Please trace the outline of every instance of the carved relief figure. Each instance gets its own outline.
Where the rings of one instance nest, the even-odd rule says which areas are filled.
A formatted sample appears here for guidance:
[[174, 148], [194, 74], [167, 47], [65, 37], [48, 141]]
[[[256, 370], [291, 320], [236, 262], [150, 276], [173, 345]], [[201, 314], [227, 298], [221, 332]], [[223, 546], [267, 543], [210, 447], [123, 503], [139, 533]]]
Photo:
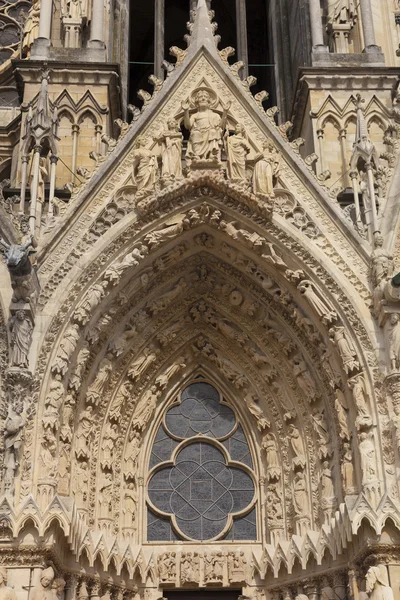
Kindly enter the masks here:
[[332, 500], [335, 496], [333, 483], [332, 472], [329, 466], [328, 461], [324, 461], [322, 465], [323, 468], [321, 474], [321, 497], [326, 500]]
[[380, 233], [376, 233], [374, 240], [374, 249], [371, 255], [371, 278], [372, 282], [375, 287], [384, 279], [391, 277], [393, 273], [393, 258], [387, 251], [383, 249], [384, 239]]
[[86, 324], [89, 320], [93, 314], [94, 309], [99, 305], [105, 293], [105, 289], [106, 285], [102, 282], [101, 283], [97, 283], [91, 286], [87, 292], [82, 303], [80, 305], [76, 310], [74, 314], [74, 320], [78, 323], [82, 325]]
[[128, 441], [125, 451], [124, 456], [124, 475], [125, 479], [130, 480], [134, 480], [136, 476], [137, 468], [137, 459], [140, 452], [141, 436], [139, 432], [132, 428], [130, 429]]
[[157, 140], [161, 143], [163, 147], [161, 156], [162, 162], [162, 178], [181, 179], [182, 177], [182, 144], [183, 136], [180, 130], [179, 123], [172, 118], [167, 124], [167, 128]]
[[227, 158], [227, 172], [228, 178], [234, 181], [245, 181], [246, 177], [246, 159], [251, 149], [248, 142], [244, 126], [240, 124], [236, 124], [234, 135], [228, 136], [225, 138], [225, 142]]
[[111, 473], [102, 473], [100, 480], [99, 487], [98, 501], [99, 507], [99, 518], [107, 518], [111, 517], [112, 513], [112, 492], [113, 482]]
[[223, 107], [222, 116], [211, 108], [212, 100], [210, 93], [207, 89], [201, 88], [194, 93], [194, 103], [197, 109], [195, 113], [190, 115], [189, 111], [190, 105], [188, 101], [182, 103], [182, 108], [184, 111], [184, 125], [190, 131], [190, 135], [186, 154], [186, 158], [190, 160], [202, 160], [219, 159], [222, 142], [222, 133], [225, 128], [227, 117], [227, 113], [230, 107], [230, 103]]
[[62, 600], [64, 596], [64, 592], [66, 585], [66, 581], [62, 578], [56, 578], [53, 582], [52, 589], [53, 589], [58, 600]]
[[293, 451], [294, 457], [292, 461], [294, 466], [297, 467], [304, 468], [306, 461], [304, 446], [299, 430], [293, 424], [289, 426], [288, 431], [290, 438], [290, 443]]
[[274, 146], [271, 142], [265, 141], [263, 144], [263, 151], [255, 156], [255, 165], [253, 175], [253, 190], [255, 194], [274, 196], [274, 177], [276, 177], [279, 171], [279, 158]]
[[101, 465], [103, 469], [111, 469], [113, 462], [113, 454], [115, 443], [118, 438], [118, 429], [116, 423], [112, 424], [108, 423], [103, 437], [102, 448], [103, 453], [101, 460]]
[[19, 456], [23, 438], [23, 429], [26, 423], [27, 415], [23, 404], [19, 403], [14, 409], [9, 404], [8, 414], [4, 424], [4, 480], [5, 492], [11, 494], [14, 489], [14, 477], [19, 464]]
[[302, 471], [295, 474], [293, 482], [293, 503], [295, 514], [299, 517], [304, 517], [309, 515], [309, 508], [307, 486], [305, 475]]
[[181, 583], [198, 583], [200, 578], [200, 558], [197, 552], [192, 553], [190, 552], [183, 552], [181, 555]]
[[303, 392], [307, 400], [311, 402], [315, 400], [317, 396], [317, 392], [315, 384], [313, 379], [310, 373], [304, 360], [298, 355], [296, 355], [293, 360], [293, 373], [296, 378], [300, 388]]
[[341, 470], [342, 475], [343, 487], [345, 494], [351, 495], [356, 493], [356, 487], [355, 485], [354, 474], [353, 457], [350, 444], [348, 443], [343, 444], [344, 449], [344, 453], [342, 461]]
[[86, 342], [79, 351], [77, 356], [75, 368], [71, 376], [68, 387], [73, 390], [77, 391], [80, 387], [83, 374], [86, 367], [86, 363], [90, 355], [90, 351]]
[[7, 569], [4, 567], [0, 567], [0, 600], [17, 600], [16, 594], [12, 588], [7, 586]]
[[158, 562], [158, 568], [160, 581], [167, 582], [175, 582], [176, 574], [176, 552], [166, 552], [159, 557]]
[[331, 454], [330, 445], [330, 436], [328, 428], [323, 412], [315, 412], [311, 417], [312, 425], [317, 437], [318, 449], [318, 453], [320, 458], [325, 458]]
[[259, 400], [254, 394], [250, 393], [245, 396], [244, 400], [249, 410], [256, 420], [259, 431], [263, 431], [264, 429], [269, 428], [270, 424], [266, 418], [262, 409], [259, 404]]
[[135, 411], [135, 415], [132, 423], [132, 427], [137, 429], [141, 431], [145, 428], [148, 422], [152, 416], [157, 405], [157, 403], [160, 393], [161, 392], [157, 390], [156, 386], [152, 386], [148, 391], [144, 393], [137, 406]]
[[156, 159], [152, 152], [146, 148], [146, 139], [139, 137], [136, 143], [136, 148], [133, 154], [133, 161], [132, 166], [133, 170], [132, 179], [137, 188], [136, 194], [136, 198], [139, 199], [151, 194], [154, 190], [158, 175]]
[[78, 429], [76, 434], [75, 451], [77, 458], [87, 459], [90, 454], [90, 450], [89, 446], [92, 428], [94, 419], [93, 408], [92, 406], [88, 406], [81, 414], [79, 418], [79, 422]]
[[357, 16], [356, 7], [356, 3], [352, 0], [338, 0], [335, 5], [333, 9], [333, 13], [332, 20], [342, 24], [349, 23], [353, 24], [354, 20]]
[[79, 327], [77, 324], [72, 324], [66, 331], [62, 340], [60, 344], [56, 359], [52, 367], [52, 372], [62, 374], [60, 375], [65, 375], [68, 369], [70, 360], [75, 350], [80, 336]]
[[246, 581], [247, 561], [242, 550], [239, 552], [228, 552], [227, 561], [228, 572], [228, 576], [229, 582], [238, 582], [238, 583]]
[[276, 483], [272, 485], [268, 485], [266, 493], [266, 513], [268, 526], [271, 528], [281, 528], [283, 525], [283, 516], [282, 499], [280, 489]]
[[348, 380], [349, 387], [352, 390], [353, 396], [357, 409], [356, 425], [357, 429], [364, 427], [370, 427], [372, 424], [372, 419], [368, 408], [367, 399], [367, 394], [364, 376], [360, 374]]
[[134, 482], [126, 483], [126, 486], [123, 496], [122, 510], [123, 518], [123, 526], [131, 528], [136, 528], [136, 520], [137, 504], [138, 500], [137, 493]]
[[150, 348], [145, 348], [140, 356], [133, 362], [128, 371], [128, 376], [133, 382], [140, 378], [143, 372], [147, 369], [150, 364], [156, 360], [157, 354], [155, 351]]
[[175, 363], [170, 367], [161, 375], [157, 377], [155, 383], [159, 388], [160, 390], [164, 390], [167, 386], [169, 382], [174, 376], [177, 373], [181, 370], [186, 367], [185, 358], [182, 356], [177, 358]]
[[148, 246], [151, 251], [162, 244], [174, 239], [178, 236], [185, 230], [189, 229], [190, 225], [190, 221], [186, 217], [183, 217], [176, 223], [152, 232], [148, 233], [145, 237], [145, 242]]
[[371, 482], [377, 480], [377, 474], [376, 453], [374, 443], [370, 436], [365, 432], [361, 433], [359, 438], [360, 440], [359, 447], [361, 463], [362, 475], [362, 483], [367, 484]]
[[152, 313], [156, 315], [167, 307], [174, 300], [181, 295], [183, 291], [187, 288], [187, 284], [184, 278], [181, 278], [173, 288], [160, 296], [150, 304], [149, 308]]
[[337, 415], [339, 426], [339, 437], [344, 440], [350, 440], [350, 433], [348, 425], [347, 414], [348, 406], [345, 397], [343, 393], [340, 389], [335, 389], [335, 408]]
[[11, 342], [12, 347], [11, 354], [11, 365], [23, 368], [28, 368], [28, 355], [32, 337], [32, 331], [33, 329], [31, 321], [26, 315], [25, 310], [18, 310], [14, 316], [10, 320]]
[[30, 9], [28, 15], [24, 24], [23, 32], [22, 51], [25, 55], [29, 55], [31, 47], [33, 43], [38, 36], [39, 31], [40, 9], [40, 0], [34, 0]]

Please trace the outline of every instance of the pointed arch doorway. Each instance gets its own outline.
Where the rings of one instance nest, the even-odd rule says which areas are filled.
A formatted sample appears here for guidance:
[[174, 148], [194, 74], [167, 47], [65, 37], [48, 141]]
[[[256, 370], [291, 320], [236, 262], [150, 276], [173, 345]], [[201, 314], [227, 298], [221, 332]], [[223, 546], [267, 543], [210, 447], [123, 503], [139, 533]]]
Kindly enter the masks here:
[[172, 590], [164, 589], [162, 596], [168, 600], [237, 600], [242, 594], [242, 589], [212, 589], [208, 590], [204, 589], [190, 590], [182, 589], [184, 590]]

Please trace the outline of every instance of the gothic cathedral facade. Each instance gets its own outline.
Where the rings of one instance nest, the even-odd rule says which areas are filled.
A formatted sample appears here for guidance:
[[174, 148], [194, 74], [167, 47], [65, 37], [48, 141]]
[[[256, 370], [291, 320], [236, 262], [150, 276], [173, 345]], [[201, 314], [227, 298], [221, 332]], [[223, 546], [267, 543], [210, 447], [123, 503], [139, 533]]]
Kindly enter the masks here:
[[135, 0], [1, 0], [0, 7], [0, 460], [0, 600], [400, 600], [400, 97], [400, 0], [155, 0], [146, 4]]

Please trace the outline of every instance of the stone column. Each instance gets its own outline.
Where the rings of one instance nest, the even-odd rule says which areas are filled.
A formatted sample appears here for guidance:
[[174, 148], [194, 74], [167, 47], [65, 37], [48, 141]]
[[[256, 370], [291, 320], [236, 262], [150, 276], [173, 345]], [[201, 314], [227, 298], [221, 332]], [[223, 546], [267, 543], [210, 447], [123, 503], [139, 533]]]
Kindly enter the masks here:
[[237, 53], [238, 59], [244, 62], [244, 67], [242, 71], [242, 77], [245, 78], [248, 76], [248, 49], [247, 30], [246, 7], [246, 0], [236, 0], [236, 5], [237, 49]]
[[350, 171], [350, 175], [352, 183], [354, 203], [355, 207], [356, 230], [361, 231], [362, 225], [361, 217], [360, 212], [359, 193], [358, 184], [358, 174], [357, 170]]
[[344, 183], [346, 188], [350, 187], [349, 186], [348, 164], [347, 157], [347, 145], [346, 141], [347, 137], [347, 132], [344, 128], [339, 131], [341, 149], [342, 161], [342, 165], [344, 176]]
[[102, 126], [101, 124], [97, 124], [95, 125], [96, 141], [96, 151], [99, 155], [101, 152], [101, 140], [102, 130]]
[[364, 46], [365, 44], [364, 52], [379, 52], [380, 48], [376, 45], [374, 28], [372, 11], [371, 4], [370, 0], [360, 0], [361, 17], [363, 29], [364, 39]]
[[322, 23], [321, 14], [320, 0], [309, 0], [310, 22], [311, 26], [312, 44], [314, 52], [328, 52], [328, 48], [324, 44]]
[[33, 174], [33, 179], [31, 191], [30, 208], [29, 225], [31, 234], [35, 237], [36, 225], [36, 213], [37, 195], [39, 175], [40, 156], [41, 148], [40, 144], [34, 147], [34, 154], [32, 170]]
[[20, 206], [20, 213], [24, 215], [25, 209], [26, 186], [27, 182], [27, 172], [29, 159], [29, 155], [23, 155], [21, 159], [22, 164], [21, 183]]
[[154, 35], [155, 39], [154, 46], [154, 73], [158, 78], [163, 79], [164, 76], [163, 73], [162, 63], [164, 59], [164, 34], [165, 12], [165, 0], [155, 0], [155, 26]]
[[376, 198], [375, 193], [374, 180], [371, 161], [366, 163], [366, 166], [368, 181], [369, 190], [371, 203], [371, 213], [372, 235], [371, 240], [373, 239], [373, 235], [379, 230], [377, 220], [377, 213]]
[[317, 171], [321, 174], [324, 170], [324, 150], [323, 146], [324, 130], [322, 129], [318, 129], [316, 133], [317, 133], [318, 142], [319, 154], [319, 161], [317, 164]]
[[88, 45], [92, 48], [104, 49], [105, 47], [104, 39], [105, 17], [105, 11], [104, 0], [93, 0], [93, 4], [91, 25], [90, 40]]
[[[41, 0], [40, 7], [40, 16], [38, 37], [38, 41], [42, 42], [43, 45], [50, 45], [51, 35], [52, 8], [52, 0]], [[46, 40], [50, 41], [48, 43], [44, 42]]]
[[49, 198], [48, 219], [51, 220], [54, 215], [54, 204], [53, 204], [55, 188], [56, 174], [56, 168], [58, 160], [58, 157], [54, 155], [51, 155], [50, 160], [51, 165], [50, 168], [50, 181]]
[[74, 123], [72, 126], [73, 147], [72, 150], [72, 157], [71, 172], [72, 170], [71, 178], [72, 184], [75, 184], [76, 161], [77, 160], [78, 136], [80, 128], [78, 124]]

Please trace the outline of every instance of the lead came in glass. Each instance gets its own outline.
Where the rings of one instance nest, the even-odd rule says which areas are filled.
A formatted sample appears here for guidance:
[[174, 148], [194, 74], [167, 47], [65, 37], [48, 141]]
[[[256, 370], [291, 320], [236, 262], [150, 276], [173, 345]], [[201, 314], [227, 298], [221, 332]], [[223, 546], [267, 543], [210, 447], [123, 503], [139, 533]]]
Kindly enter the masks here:
[[[227, 406], [221, 403], [218, 391], [208, 383], [198, 382], [189, 385], [180, 396], [181, 403], [166, 411], [165, 426], [161, 425], [156, 436], [150, 461], [150, 468], [172, 459], [174, 449], [179, 446], [174, 462], [155, 471], [149, 481], [148, 496], [152, 506], [148, 512], [148, 541], [170, 541], [177, 539], [207, 540], [222, 537], [226, 539], [256, 539], [256, 509], [252, 506], [255, 491], [252, 477], [236, 465], [230, 466], [230, 459], [252, 468], [250, 452], [243, 429], [237, 423], [235, 413]], [[198, 435], [221, 441], [229, 454], [228, 460], [220, 443], [199, 439]], [[234, 515], [232, 527], [225, 533], [229, 515]], [[173, 438], [181, 439], [198, 438], [185, 445]], [[176, 525], [171, 524], [173, 515]]]

